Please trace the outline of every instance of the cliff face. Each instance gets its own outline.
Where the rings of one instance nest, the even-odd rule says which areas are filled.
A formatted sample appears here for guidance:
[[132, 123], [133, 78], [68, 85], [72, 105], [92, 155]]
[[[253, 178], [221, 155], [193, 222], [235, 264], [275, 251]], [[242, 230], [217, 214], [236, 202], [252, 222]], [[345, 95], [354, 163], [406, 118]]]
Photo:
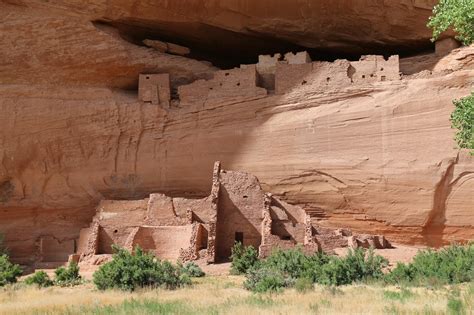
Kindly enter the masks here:
[[[266, 190], [304, 207], [321, 225], [351, 227], [357, 231], [384, 234], [390, 241], [439, 245], [454, 240], [466, 240], [474, 237], [474, 159], [466, 152], [456, 150], [449, 119], [453, 108], [452, 100], [469, 94], [474, 84], [474, 47], [462, 48], [442, 58], [433, 54], [401, 60], [401, 70], [406, 73], [422, 64], [429, 71], [415, 73], [400, 80], [313, 89], [299, 82], [285, 82], [286, 92], [273, 94], [260, 87], [246, 95], [239, 86], [224, 89], [213, 98], [168, 110], [138, 101], [136, 88], [139, 73], [169, 73], [174, 92], [183, 84], [214, 77], [216, 69], [208, 63], [185, 57], [166, 54], [135, 44], [140, 36], [169, 40], [201, 50], [206, 46], [210, 51], [216, 39], [236, 40], [267, 39], [272, 47], [292, 45], [356, 52], [384, 47], [428, 47], [429, 32], [424, 26], [431, 1], [350, 1], [337, 1], [329, 6], [323, 1], [308, 1], [297, 6], [271, 5], [266, 1], [190, 1], [156, 1], [154, 5], [136, 1], [120, 1], [113, 5], [105, 1], [10, 1], [0, 2], [0, 33], [3, 44], [0, 50], [0, 228], [15, 259], [26, 263], [34, 261], [39, 236], [50, 236], [60, 241], [77, 239], [80, 228], [88, 225], [98, 201], [105, 198], [138, 199], [152, 192], [205, 196], [209, 191], [213, 161], [220, 160], [227, 169], [241, 170], [255, 174]], [[261, 51], [258, 46], [242, 44], [246, 52]], [[354, 24], [362, 25], [363, 34], [353, 34]], [[216, 43], [216, 52], [225, 49]]]

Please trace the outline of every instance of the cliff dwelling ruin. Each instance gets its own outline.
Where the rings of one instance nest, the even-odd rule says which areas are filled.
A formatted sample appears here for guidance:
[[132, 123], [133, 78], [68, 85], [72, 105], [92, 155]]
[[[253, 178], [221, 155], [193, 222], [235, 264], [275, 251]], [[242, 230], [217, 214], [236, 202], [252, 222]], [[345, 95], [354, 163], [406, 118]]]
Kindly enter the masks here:
[[[258, 249], [260, 257], [267, 257], [275, 248], [288, 249], [299, 245], [307, 254], [319, 251], [332, 252], [335, 248], [348, 247], [362, 247], [388, 248], [391, 244], [382, 236], [354, 235], [348, 230], [333, 230], [313, 225], [311, 218], [301, 207], [289, 204], [263, 191], [257, 178], [251, 174], [221, 169], [220, 162], [215, 162], [212, 178], [212, 187], [210, 196], [200, 199], [192, 199], [180, 197], [170, 197], [163, 194], [155, 193], [142, 200], [102, 200], [96, 208], [96, 213], [89, 227], [81, 230], [77, 245], [77, 252], [69, 258], [85, 264], [98, 264], [111, 258], [113, 244], [131, 250], [138, 246], [162, 259], [185, 261], [201, 259], [211, 263], [229, 260], [232, 246], [238, 241], [245, 246], [253, 246]], [[42, 239], [41, 248], [43, 255], [41, 265], [48, 265], [47, 261], [56, 258], [47, 253], [51, 251], [58, 253], [69, 250]]]
[[238, 68], [216, 71], [213, 78], [209, 80], [198, 80], [189, 84], [177, 86], [177, 97], [173, 100], [171, 96], [169, 74], [141, 74], [139, 80], [139, 100], [161, 105], [165, 109], [176, 108], [212, 106], [214, 103], [218, 103], [235, 100], [249, 99], [268, 95], [283, 95], [300, 86], [304, 88], [322, 92], [326, 89], [342, 88], [354, 85], [361, 85], [387, 81], [400, 80], [399, 56], [390, 56], [387, 60], [382, 56], [363, 56], [357, 61], [350, 61], [343, 59], [332, 62], [318, 61], [312, 62], [308, 52], [304, 52], [268, 55], [260, 55], [258, 64], [252, 65], [242, 65]]

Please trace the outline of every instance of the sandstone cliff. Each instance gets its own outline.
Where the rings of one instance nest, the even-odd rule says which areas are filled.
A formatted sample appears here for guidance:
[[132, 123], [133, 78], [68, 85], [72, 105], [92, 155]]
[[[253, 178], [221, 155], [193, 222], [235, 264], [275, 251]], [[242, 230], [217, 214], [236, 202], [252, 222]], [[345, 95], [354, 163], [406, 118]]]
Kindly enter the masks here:
[[[137, 1], [121, 1], [112, 6], [108, 1], [53, 1], [45, 2], [11, 0], [0, 2], [0, 60], [0, 227], [15, 258], [25, 263], [33, 261], [38, 236], [50, 236], [59, 240], [77, 239], [80, 229], [88, 225], [98, 201], [105, 198], [135, 199], [156, 192], [178, 195], [204, 196], [210, 192], [210, 174], [214, 160], [221, 160], [226, 168], [250, 172], [258, 177], [265, 189], [292, 203], [301, 205], [323, 225], [349, 227], [361, 232], [384, 234], [392, 241], [438, 245], [454, 240], [466, 240], [474, 237], [474, 157], [456, 149], [449, 120], [453, 99], [468, 95], [474, 86], [474, 47], [462, 48], [443, 58], [431, 55], [401, 59], [401, 70], [410, 75], [398, 80], [339, 88], [311, 89], [292, 81], [288, 92], [283, 94], [262, 93], [215, 99], [212, 104], [163, 110], [160, 106], [138, 102], [136, 89], [139, 73], [170, 73], [173, 87], [213, 77], [216, 69], [207, 62], [162, 53], [136, 44], [136, 36], [152, 35], [200, 49], [232, 34], [228, 41], [266, 38], [275, 47], [285, 47], [289, 44], [354, 53], [387, 47], [404, 49], [429, 47], [429, 31], [423, 27], [433, 1], [384, 1], [382, 5], [369, 1], [337, 1], [329, 6], [323, 1], [308, 1], [305, 8], [286, 5], [269, 5], [267, 1], [194, 1], [186, 5], [181, 1], [158, 1], [153, 5]], [[248, 54], [259, 50], [257, 46], [242, 44]], [[354, 35], [352, 29], [363, 24], [364, 34]], [[345, 14], [340, 20], [334, 16], [339, 11]], [[216, 51], [225, 49], [216, 43]]]

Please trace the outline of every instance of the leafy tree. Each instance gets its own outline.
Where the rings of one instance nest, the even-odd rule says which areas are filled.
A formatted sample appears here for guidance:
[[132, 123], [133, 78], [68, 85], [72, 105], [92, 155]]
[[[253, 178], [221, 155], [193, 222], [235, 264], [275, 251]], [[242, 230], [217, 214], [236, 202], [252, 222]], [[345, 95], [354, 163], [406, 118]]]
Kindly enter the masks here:
[[14, 283], [17, 281], [17, 277], [21, 276], [22, 272], [22, 271], [19, 265], [14, 264], [10, 262], [9, 258], [6, 254], [2, 254], [1, 256], [0, 254], [0, 287], [10, 283]]
[[429, 21], [428, 26], [433, 29], [433, 40], [436, 40], [442, 33], [450, 28], [454, 29], [457, 34], [457, 39], [464, 43], [465, 45], [469, 45], [474, 42], [474, 0], [440, 0], [433, 10], [433, 15]]
[[454, 100], [455, 109], [452, 114], [451, 117], [452, 128], [458, 129], [455, 138], [460, 148], [464, 148], [473, 150], [472, 152], [474, 155], [474, 91], [472, 94], [459, 100]]

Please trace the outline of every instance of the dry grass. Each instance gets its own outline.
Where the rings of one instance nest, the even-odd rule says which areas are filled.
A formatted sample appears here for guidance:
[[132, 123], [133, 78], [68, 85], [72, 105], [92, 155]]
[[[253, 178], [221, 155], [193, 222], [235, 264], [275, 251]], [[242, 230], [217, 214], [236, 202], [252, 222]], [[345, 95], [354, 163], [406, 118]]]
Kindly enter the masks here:
[[[150, 314], [154, 313], [169, 314], [446, 314], [447, 310], [448, 300], [454, 296], [461, 300], [467, 313], [474, 305], [474, 285], [466, 285], [454, 287], [447, 287], [434, 290], [423, 288], [400, 289], [393, 287], [384, 287], [377, 285], [354, 285], [332, 289], [318, 286], [312, 291], [305, 293], [299, 293], [292, 289], [277, 294], [267, 295], [255, 295], [242, 288], [243, 277], [225, 276], [213, 276], [195, 280], [195, 286], [174, 291], [158, 290], [147, 290], [131, 293], [117, 291], [97, 292], [91, 283], [72, 288], [55, 288], [39, 289], [17, 285], [0, 289], [0, 314]], [[136, 300], [137, 305], [124, 305], [123, 301]], [[108, 305], [113, 308], [103, 308]]]

